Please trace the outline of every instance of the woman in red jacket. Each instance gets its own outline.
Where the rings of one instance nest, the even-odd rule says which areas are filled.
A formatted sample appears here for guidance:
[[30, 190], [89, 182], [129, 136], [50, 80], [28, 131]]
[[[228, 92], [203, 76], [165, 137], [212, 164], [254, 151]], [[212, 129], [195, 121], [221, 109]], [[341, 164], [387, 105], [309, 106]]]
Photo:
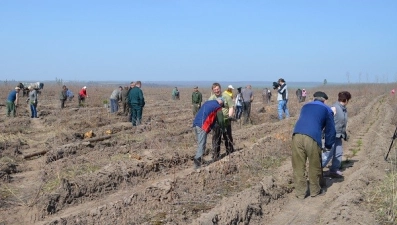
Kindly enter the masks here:
[[80, 106], [85, 102], [85, 98], [89, 97], [88, 96], [86, 92], [86, 88], [88, 87], [84, 86], [80, 91], [78, 97], [79, 102], [79, 106]]

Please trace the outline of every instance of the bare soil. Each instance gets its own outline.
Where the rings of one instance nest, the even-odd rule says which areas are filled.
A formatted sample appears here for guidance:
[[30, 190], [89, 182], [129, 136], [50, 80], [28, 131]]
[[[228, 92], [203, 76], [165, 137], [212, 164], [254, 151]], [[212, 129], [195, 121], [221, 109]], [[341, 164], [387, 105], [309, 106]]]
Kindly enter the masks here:
[[[396, 99], [388, 93], [389, 87], [385, 85], [371, 84], [370, 85], [330, 86], [308, 90], [309, 94], [321, 89], [330, 96], [329, 104], [336, 102], [338, 91], [349, 90], [354, 97], [348, 106], [349, 118], [348, 129], [350, 140], [344, 143], [343, 179], [327, 178], [326, 195], [299, 200], [293, 194], [292, 169], [290, 159], [291, 133], [303, 103], [298, 103], [295, 96], [290, 97], [289, 106], [292, 117], [281, 121], [277, 120], [277, 103], [263, 104], [260, 96], [261, 90], [254, 90], [255, 98], [252, 108], [252, 124], [244, 125], [239, 121], [233, 123], [233, 134], [236, 152], [226, 156], [224, 146], [221, 147], [222, 159], [205, 166], [198, 171], [194, 170], [192, 161], [196, 148], [195, 137], [191, 127], [193, 116], [191, 110], [191, 89], [180, 88], [181, 100], [171, 100], [172, 87], [143, 87], [146, 103], [143, 113], [143, 124], [134, 128], [125, 115], [111, 115], [103, 103], [116, 87], [105, 86], [89, 87], [87, 91], [89, 96], [84, 107], [77, 107], [77, 99], [67, 103], [65, 108], [61, 110], [58, 98], [61, 86], [47, 85], [39, 97], [38, 119], [30, 119], [25, 97], [21, 98], [16, 118], [6, 118], [4, 105], [0, 106], [0, 224], [223, 224], [379, 224], [375, 208], [367, 202], [393, 165], [384, 159], [396, 126], [395, 113]], [[1, 86], [1, 99], [5, 99], [12, 86]], [[208, 138], [206, 159], [210, 158], [211, 133]], [[205, 99], [209, 97], [210, 88], [201, 90]], [[93, 131], [94, 137], [84, 139], [84, 133]], [[71, 86], [72, 91], [78, 94], [79, 86]], [[396, 155], [394, 149], [388, 158], [393, 159]]]

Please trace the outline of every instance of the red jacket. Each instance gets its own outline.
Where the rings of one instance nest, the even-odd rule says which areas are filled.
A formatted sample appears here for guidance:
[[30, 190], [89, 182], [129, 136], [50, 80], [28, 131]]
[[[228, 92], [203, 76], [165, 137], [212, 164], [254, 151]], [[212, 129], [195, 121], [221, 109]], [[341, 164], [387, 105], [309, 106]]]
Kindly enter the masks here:
[[87, 97], [86, 89], [81, 89], [79, 93], [80, 96], [84, 98]]

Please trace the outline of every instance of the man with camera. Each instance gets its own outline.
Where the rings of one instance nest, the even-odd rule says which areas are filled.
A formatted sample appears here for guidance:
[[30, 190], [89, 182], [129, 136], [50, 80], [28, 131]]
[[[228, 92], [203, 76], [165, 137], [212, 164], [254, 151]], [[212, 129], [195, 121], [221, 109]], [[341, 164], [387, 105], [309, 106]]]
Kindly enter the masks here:
[[282, 120], [283, 118], [283, 113], [285, 114], [285, 118], [289, 118], [290, 116], [287, 104], [288, 102], [288, 93], [287, 84], [286, 84], [284, 79], [282, 78], [281, 77], [278, 81], [278, 83], [274, 82], [273, 84], [273, 88], [278, 90], [277, 91], [278, 111], [278, 116], [279, 120]]

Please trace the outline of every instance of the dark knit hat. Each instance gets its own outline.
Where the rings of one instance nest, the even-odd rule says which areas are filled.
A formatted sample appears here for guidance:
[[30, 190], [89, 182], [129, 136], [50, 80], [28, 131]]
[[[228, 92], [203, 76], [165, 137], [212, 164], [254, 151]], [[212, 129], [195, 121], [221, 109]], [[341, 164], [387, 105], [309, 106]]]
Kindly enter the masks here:
[[326, 93], [319, 91], [318, 91], [314, 93], [313, 97], [318, 98], [322, 98], [326, 100], [328, 100], [328, 95], [327, 97]]

